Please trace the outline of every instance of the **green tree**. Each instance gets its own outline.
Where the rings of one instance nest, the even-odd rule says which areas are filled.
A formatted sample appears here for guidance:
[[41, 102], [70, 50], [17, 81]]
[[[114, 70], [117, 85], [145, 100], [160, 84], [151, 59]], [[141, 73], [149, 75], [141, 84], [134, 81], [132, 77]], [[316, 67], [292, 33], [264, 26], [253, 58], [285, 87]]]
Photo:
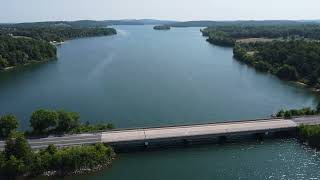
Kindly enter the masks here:
[[3, 152], [0, 152], [0, 174], [1, 172], [1, 171], [4, 166], [6, 162], [6, 160], [5, 156]]
[[58, 114], [58, 125], [56, 129], [57, 132], [62, 133], [70, 132], [75, 129], [79, 127], [80, 125], [80, 117], [78, 113], [72, 112], [68, 112], [61, 110], [57, 112]]
[[6, 176], [11, 177], [17, 176], [22, 174], [26, 172], [26, 166], [23, 161], [23, 160], [18, 159], [14, 156], [10, 156], [8, 160], [5, 164], [3, 168], [3, 172]]
[[5, 67], [9, 66], [9, 64], [7, 60], [0, 55], [0, 69], [4, 69]]
[[10, 137], [6, 140], [5, 148], [4, 152], [6, 157], [8, 158], [11, 156], [13, 156], [19, 159], [24, 159], [22, 160], [29, 161], [32, 157], [33, 153], [31, 148], [29, 144], [23, 134], [18, 134], [18, 135]]
[[317, 105], [316, 110], [319, 114], [320, 112], [320, 101]]
[[44, 109], [40, 109], [34, 112], [33, 113], [30, 120], [31, 127], [32, 127], [34, 132], [38, 134], [48, 133], [48, 132], [56, 127], [58, 120], [58, 113], [54, 111]]
[[16, 130], [18, 127], [18, 122], [15, 116], [10, 114], [9, 115], [5, 115], [0, 118], [0, 138], [4, 138], [8, 137], [11, 132]]
[[292, 66], [286, 65], [282, 65], [284, 66], [280, 67], [276, 74], [278, 77], [288, 80], [297, 80], [297, 76], [298, 77], [296, 69]]
[[50, 144], [46, 149], [45, 151], [52, 155], [56, 153], [57, 151], [58, 153], [58, 150], [56, 146], [52, 144]]
[[284, 118], [287, 119], [291, 119], [292, 117], [291, 111], [285, 111], [284, 114]]

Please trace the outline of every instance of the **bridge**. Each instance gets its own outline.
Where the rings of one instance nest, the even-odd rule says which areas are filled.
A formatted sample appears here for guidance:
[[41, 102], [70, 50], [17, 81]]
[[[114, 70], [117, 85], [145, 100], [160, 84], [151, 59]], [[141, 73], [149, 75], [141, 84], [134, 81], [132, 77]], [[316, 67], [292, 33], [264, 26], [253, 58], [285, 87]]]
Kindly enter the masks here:
[[[51, 137], [35, 139], [29, 139], [28, 141], [33, 149], [39, 149], [44, 148], [51, 144], [61, 147], [74, 146], [87, 144], [104, 143], [110, 144], [112, 146], [122, 146], [124, 147], [129, 146], [142, 145], [147, 146], [151, 143], [163, 143], [188, 142], [197, 139], [199, 140], [204, 139], [243, 135], [258, 134], [267, 134], [271, 133], [295, 131], [300, 124], [313, 125], [320, 124], [320, 116], [307, 116], [305, 117], [297, 117], [290, 119], [282, 119], [278, 118], [270, 119], [264, 119], [240, 121], [224, 122], [220, 123], [198, 124], [178, 126], [157, 127], [130, 129], [122, 129], [96, 133], [88, 133], [84, 134], [68, 135], [57, 137]], [[5, 143], [4, 141], [0, 141], [0, 150], [4, 149]]]

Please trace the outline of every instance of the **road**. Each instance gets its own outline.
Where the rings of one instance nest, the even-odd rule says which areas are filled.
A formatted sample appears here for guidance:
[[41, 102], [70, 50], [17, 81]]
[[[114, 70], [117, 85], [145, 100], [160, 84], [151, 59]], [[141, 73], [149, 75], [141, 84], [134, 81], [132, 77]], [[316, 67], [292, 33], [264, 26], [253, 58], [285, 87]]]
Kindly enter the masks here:
[[[51, 137], [35, 139], [29, 139], [28, 141], [33, 149], [39, 149], [44, 148], [51, 144], [53, 144], [59, 147], [72, 146], [87, 144], [93, 144], [101, 142], [112, 144], [120, 144], [124, 142], [131, 142], [138, 141], [147, 142], [152, 140], [177, 139], [183, 139], [202, 136], [213, 136], [236, 135], [271, 132], [292, 130], [302, 124], [310, 124], [308, 125], [320, 124], [320, 116], [310, 116], [306, 117], [299, 117], [291, 119], [275, 119], [255, 120], [231, 122], [193, 125], [163, 127], [130, 129], [118, 130], [96, 133], [90, 133], [74, 135], [67, 135], [59, 137]], [[4, 141], [0, 141], [0, 150], [4, 149], [5, 143]]]
[[[90, 134], [89, 132], [89, 134], [69, 135], [64, 136], [60, 137], [51, 137], [35, 139], [29, 139], [28, 141], [33, 149], [39, 149], [46, 148], [48, 145], [53, 144], [60, 147], [69, 146], [81, 145], [88, 144], [93, 144], [101, 142], [101, 133]], [[0, 150], [3, 149], [4, 149], [5, 143], [4, 141], [0, 141]]]

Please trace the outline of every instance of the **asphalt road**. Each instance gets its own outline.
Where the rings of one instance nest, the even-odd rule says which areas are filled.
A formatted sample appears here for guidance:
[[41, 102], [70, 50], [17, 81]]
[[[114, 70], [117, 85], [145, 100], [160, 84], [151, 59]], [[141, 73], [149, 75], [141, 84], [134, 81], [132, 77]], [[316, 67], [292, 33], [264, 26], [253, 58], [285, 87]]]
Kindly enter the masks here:
[[[96, 133], [90, 133], [74, 135], [67, 135], [59, 137], [51, 137], [35, 139], [29, 139], [28, 141], [33, 149], [39, 149], [44, 148], [51, 144], [53, 144], [59, 147], [72, 146], [87, 144], [93, 144], [101, 142], [108, 143], [117, 143], [135, 141], [145, 141], [159, 139], [181, 138], [210, 135], [219, 135], [238, 134], [247, 133], [264, 132], [275, 131], [294, 128], [302, 124], [310, 124], [308, 125], [320, 124], [320, 116], [310, 116], [308, 117], [301, 117], [290, 119], [273, 119], [265, 120], [247, 121], [229, 122], [223, 123], [181, 126], [162, 127], [154, 128], [145, 128], [126, 130], [118, 130]], [[4, 150], [5, 143], [4, 141], [0, 141], [0, 150]]]

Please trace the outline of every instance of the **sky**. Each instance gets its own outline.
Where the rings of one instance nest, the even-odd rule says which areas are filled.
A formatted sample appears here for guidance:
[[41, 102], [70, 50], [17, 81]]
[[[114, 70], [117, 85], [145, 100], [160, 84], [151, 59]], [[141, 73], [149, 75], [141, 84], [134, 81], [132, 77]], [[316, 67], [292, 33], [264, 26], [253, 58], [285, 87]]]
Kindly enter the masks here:
[[79, 20], [83, 19], [98, 20], [123, 19], [148, 19], [177, 20], [181, 21], [196, 20], [271, 20], [286, 19], [291, 20], [314, 19], [320, 19], [320, 0], [0, 0], [0, 23], [32, 22], [37, 21], [72, 20]]

